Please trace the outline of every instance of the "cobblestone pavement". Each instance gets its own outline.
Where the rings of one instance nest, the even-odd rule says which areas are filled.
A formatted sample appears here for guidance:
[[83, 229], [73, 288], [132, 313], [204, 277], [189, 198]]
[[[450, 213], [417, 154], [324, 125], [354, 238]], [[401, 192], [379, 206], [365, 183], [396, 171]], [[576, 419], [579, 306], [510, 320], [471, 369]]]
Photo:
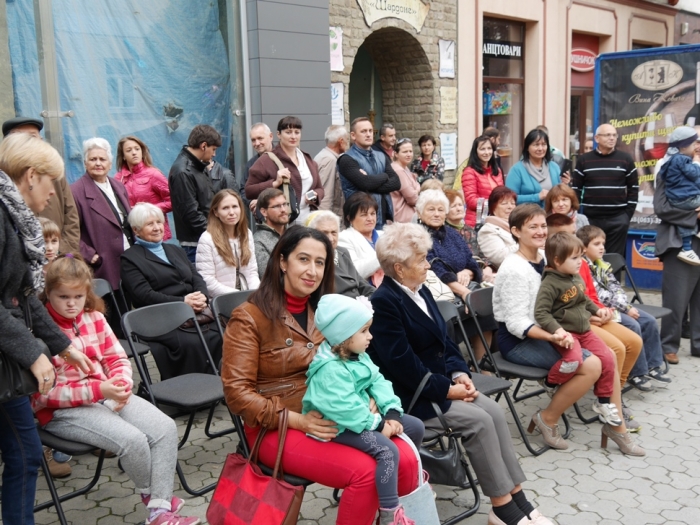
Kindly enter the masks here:
[[[523, 488], [544, 514], [560, 525], [623, 524], [630, 525], [659, 524], [672, 525], [700, 523], [700, 422], [700, 392], [697, 387], [697, 379], [700, 375], [700, 360], [689, 356], [687, 339], [683, 341], [679, 355], [682, 363], [671, 367], [672, 384], [667, 388], [643, 394], [633, 390], [625, 398], [643, 428], [636, 438], [647, 451], [646, 458], [624, 457], [613, 442], [606, 451], [600, 448], [600, 424], [584, 425], [571, 410], [572, 433], [569, 451], [549, 451], [538, 457], [528, 455], [508, 412], [515, 447], [528, 478]], [[119, 470], [116, 459], [108, 459], [98, 485], [86, 495], [63, 504], [68, 520], [75, 524], [137, 524], [145, 520], [145, 511], [127, 476]], [[217, 479], [226, 455], [235, 450], [236, 438], [231, 435], [212, 440], [204, 437], [205, 413], [198, 420], [190, 442], [178, 454], [190, 486], [200, 487]], [[338, 508], [332, 503], [332, 489], [313, 484], [307, 491], [301, 512], [300, 525], [333, 525]], [[471, 491], [455, 491], [448, 487], [435, 486], [438, 509], [442, 519], [455, 515], [472, 501]], [[57, 479], [60, 494], [83, 484], [93, 475], [97, 458], [89, 454], [73, 460], [73, 476], [63, 481]], [[176, 480], [176, 494], [188, 500], [183, 512], [204, 518], [211, 492], [205, 497], [189, 498]], [[525, 424], [537, 408], [546, 406], [546, 395], [517, 404], [520, 419]], [[490, 506], [483, 498], [479, 513], [462, 523], [485, 524]], [[52, 524], [57, 522], [54, 510], [46, 510], [36, 514], [37, 524]], [[45, 480], [39, 475], [37, 499], [42, 502], [49, 498]], [[223, 429], [230, 425], [226, 410], [219, 408], [216, 428]], [[581, 405], [589, 416], [592, 397], [590, 393]], [[650, 304], [658, 304], [660, 299], [655, 293], [644, 296]], [[185, 419], [178, 418], [180, 432], [184, 429]]]

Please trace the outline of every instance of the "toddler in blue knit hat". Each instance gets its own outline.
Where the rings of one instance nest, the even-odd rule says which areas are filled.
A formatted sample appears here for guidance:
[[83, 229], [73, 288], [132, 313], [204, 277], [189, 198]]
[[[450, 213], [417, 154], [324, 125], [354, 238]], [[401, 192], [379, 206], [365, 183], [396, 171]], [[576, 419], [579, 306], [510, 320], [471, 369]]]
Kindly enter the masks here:
[[[337, 424], [338, 434], [333, 441], [361, 450], [377, 460], [376, 482], [380, 506], [380, 525], [414, 525], [414, 521], [405, 516], [398, 497], [398, 468], [399, 450], [390, 438], [404, 432], [419, 448], [424, 434], [423, 421], [403, 413], [400, 399], [394, 394], [392, 384], [385, 379], [366, 353], [372, 337], [369, 330], [372, 320], [371, 305], [342, 295], [330, 294], [321, 297], [315, 315], [315, 323], [326, 339], [321, 345], [307, 372], [307, 391], [303, 399], [303, 414], [316, 410]], [[376, 402], [376, 413], [370, 409], [370, 398]]]
[[[660, 170], [657, 176], [665, 181], [665, 195], [671, 205], [684, 210], [694, 210], [700, 207], [700, 166], [692, 161], [699, 136], [691, 126], [680, 126], [673, 131], [669, 137], [669, 147], [666, 154], [670, 156]], [[689, 228], [677, 226], [678, 233], [681, 237], [683, 245], [677, 256], [682, 261], [692, 265], [700, 265], [700, 258], [692, 248], [692, 238], [698, 234], [697, 224], [694, 228]]]

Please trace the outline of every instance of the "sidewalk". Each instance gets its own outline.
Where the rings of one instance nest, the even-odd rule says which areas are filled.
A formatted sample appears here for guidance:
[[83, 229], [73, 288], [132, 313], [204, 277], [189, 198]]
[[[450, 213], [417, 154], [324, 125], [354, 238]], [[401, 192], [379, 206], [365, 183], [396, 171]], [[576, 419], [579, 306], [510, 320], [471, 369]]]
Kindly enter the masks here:
[[[679, 365], [670, 367], [673, 383], [667, 388], [646, 394], [633, 390], [625, 398], [643, 429], [634, 437], [648, 451], [645, 458], [624, 457], [611, 441], [606, 452], [600, 448], [600, 424], [583, 425], [571, 409], [572, 433], [567, 451], [548, 451], [535, 459], [527, 452], [508, 413], [514, 443], [528, 480], [524, 485], [528, 497], [533, 500], [543, 513], [559, 525], [609, 525], [621, 523], [627, 525], [662, 524], [666, 525], [697, 524], [700, 520], [700, 418], [700, 391], [697, 386], [700, 375], [700, 359], [689, 357], [688, 340], [682, 340]], [[145, 519], [145, 512], [126, 475], [118, 469], [117, 459], [107, 459], [98, 485], [85, 496], [77, 497], [63, 505], [68, 520], [75, 524], [139, 524]], [[227, 454], [235, 451], [237, 439], [232, 435], [213, 440], [204, 437], [203, 429], [206, 418], [204, 412], [197, 422], [190, 441], [179, 453], [179, 458], [190, 485], [196, 488], [216, 480]], [[334, 525], [337, 509], [332, 501], [332, 489], [313, 484], [307, 491], [298, 525]], [[435, 486], [439, 514], [443, 520], [460, 512], [461, 508], [471, 505], [471, 491], [453, 491], [450, 487]], [[97, 458], [91, 455], [73, 459], [73, 475], [65, 480], [55, 480], [60, 493], [84, 485], [93, 474]], [[189, 498], [176, 481], [176, 495], [188, 499], [182, 513], [204, 518], [211, 492], [205, 497]], [[521, 420], [525, 426], [533, 413], [548, 403], [545, 395], [516, 404]], [[468, 525], [484, 525], [490, 506], [483, 496], [479, 513], [462, 523]], [[51, 510], [36, 513], [36, 524], [56, 524], [56, 513]], [[231, 425], [226, 409], [219, 408], [215, 429], [223, 429]], [[44, 479], [40, 473], [37, 494], [39, 502], [50, 498]], [[593, 397], [591, 393], [579, 404], [589, 417]], [[644, 294], [644, 299], [651, 304], [659, 304], [659, 294]], [[178, 425], [182, 433], [186, 421], [179, 417]]]

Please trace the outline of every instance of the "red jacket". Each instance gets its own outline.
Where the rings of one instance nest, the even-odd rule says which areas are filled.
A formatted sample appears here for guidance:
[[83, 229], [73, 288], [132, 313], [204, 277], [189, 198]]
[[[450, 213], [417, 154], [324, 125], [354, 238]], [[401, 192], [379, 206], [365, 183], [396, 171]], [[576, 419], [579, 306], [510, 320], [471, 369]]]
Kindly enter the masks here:
[[580, 268], [579, 273], [585, 283], [586, 289], [585, 294], [600, 308], [606, 308], [600, 301], [596, 291], [591, 272], [589, 266], [585, 263], [586, 262], [582, 263]]
[[[170, 195], [170, 191], [167, 179], [157, 168], [145, 166], [146, 165], [142, 162], [133, 167], [133, 173], [124, 168], [116, 173], [115, 179], [123, 183], [127, 191], [130, 205], [133, 207], [136, 203], [145, 202], [155, 205], [162, 211], [164, 215], [172, 211], [172, 205]], [[164, 228], [164, 240], [169, 240], [172, 236], [167, 217], [165, 217]]]
[[483, 174], [478, 173], [473, 167], [469, 166], [464, 171], [462, 175], [462, 187], [465, 199], [466, 214], [465, 215], [465, 223], [473, 228], [476, 224], [476, 218], [477, 200], [480, 198], [488, 199], [493, 189], [498, 186], [504, 186], [503, 173], [499, 170], [495, 177], [492, 173], [490, 167], [486, 167]]

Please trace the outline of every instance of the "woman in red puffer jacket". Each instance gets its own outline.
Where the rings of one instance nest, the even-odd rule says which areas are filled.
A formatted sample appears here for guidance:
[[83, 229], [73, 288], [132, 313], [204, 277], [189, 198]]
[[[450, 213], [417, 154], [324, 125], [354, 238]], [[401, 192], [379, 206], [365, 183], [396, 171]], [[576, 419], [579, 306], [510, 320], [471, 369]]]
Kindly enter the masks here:
[[477, 203], [479, 198], [483, 198], [484, 202], [488, 202], [488, 198], [495, 187], [504, 185], [503, 175], [497, 165], [496, 159], [493, 153], [493, 148], [489, 137], [482, 135], [474, 139], [467, 167], [462, 174], [462, 187], [465, 199], [466, 210], [465, 219], [465, 224], [475, 228], [477, 216]]
[[[118, 170], [114, 178], [125, 185], [129, 199], [129, 203], [132, 207], [139, 202], [146, 202], [157, 206], [165, 215], [172, 211], [172, 206], [168, 181], [161, 171], [154, 167], [148, 147], [139, 139], [133, 136], [125, 136], [118, 142], [116, 164]], [[164, 227], [164, 236], [163, 240], [168, 241], [172, 236], [166, 216]]]

